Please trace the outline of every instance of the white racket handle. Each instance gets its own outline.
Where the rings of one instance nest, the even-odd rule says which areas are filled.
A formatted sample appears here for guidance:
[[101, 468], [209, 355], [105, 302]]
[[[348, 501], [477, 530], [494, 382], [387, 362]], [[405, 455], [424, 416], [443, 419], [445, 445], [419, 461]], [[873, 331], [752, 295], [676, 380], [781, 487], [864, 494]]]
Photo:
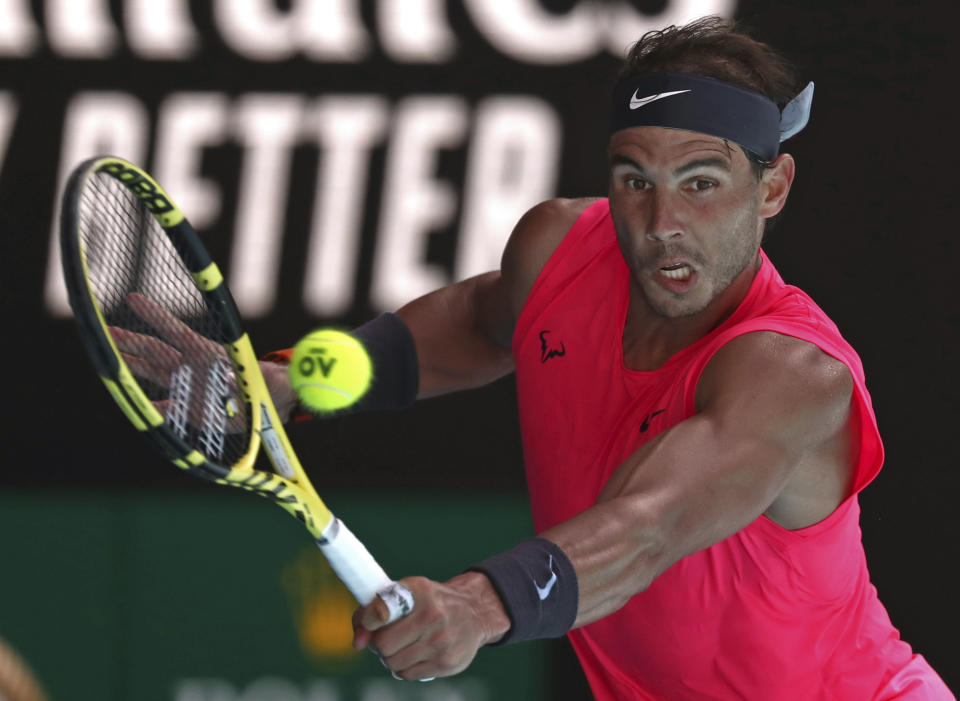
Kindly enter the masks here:
[[[413, 611], [414, 598], [407, 587], [390, 579], [359, 539], [338, 518], [334, 517], [323, 533], [323, 539], [316, 542], [339, 577], [361, 605], [367, 605], [378, 595], [388, 608], [389, 616], [387, 623], [391, 623]], [[385, 667], [385, 663], [377, 650], [370, 646]], [[390, 671], [394, 678], [402, 680], [395, 672]], [[432, 677], [419, 680], [423, 682], [433, 681]]]
[[316, 542], [336, 573], [360, 604], [366, 606], [378, 595], [385, 604], [389, 612], [388, 624], [409, 613], [413, 609], [414, 601], [412, 594], [406, 587], [391, 580], [362, 543], [338, 518], [334, 517], [323, 533], [323, 538]]

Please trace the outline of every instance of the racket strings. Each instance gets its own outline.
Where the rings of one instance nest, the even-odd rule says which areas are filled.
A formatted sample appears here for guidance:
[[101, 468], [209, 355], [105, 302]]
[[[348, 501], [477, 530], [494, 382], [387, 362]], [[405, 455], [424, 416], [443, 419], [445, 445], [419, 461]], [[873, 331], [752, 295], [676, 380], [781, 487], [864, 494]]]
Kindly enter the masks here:
[[90, 292], [104, 319], [116, 347], [143, 390], [178, 436], [213, 462], [230, 466], [246, 453], [250, 442], [250, 411], [223, 346], [220, 311], [209, 304], [198, 289], [171, 240], [140, 199], [109, 174], [92, 173], [81, 192], [79, 204], [80, 243], [84, 253]]

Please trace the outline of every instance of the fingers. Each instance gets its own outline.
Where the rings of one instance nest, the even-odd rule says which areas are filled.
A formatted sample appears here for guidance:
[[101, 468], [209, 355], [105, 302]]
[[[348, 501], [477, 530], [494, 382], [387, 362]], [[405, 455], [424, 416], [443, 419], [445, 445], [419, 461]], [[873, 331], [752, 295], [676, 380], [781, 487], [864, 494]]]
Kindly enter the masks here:
[[389, 622], [390, 614], [387, 606], [379, 597], [375, 597], [373, 601], [366, 606], [356, 609], [353, 615], [353, 625], [355, 632], [364, 632], [371, 633], [378, 630], [383, 627]]
[[215, 342], [197, 333], [175, 315], [160, 306], [148, 298], [137, 293], [131, 293], [126, 296], [126, 303], [139, 317], [150, 324], [167, 342], [184, 351], [190, 348], [200, 348], [209, 353], [225, 354], [222, 348]]
[[133, 371], [135, 367], [144, 371], [138, 376], [145, 377], [156, 384], [166, 387], [168, 374], [181, 363], [182, 354], [175, 348], [154, 337], [114, 326], [110, 326], [109, 332], [115, 344]]
[[359, 651], [367, 648], [370, 644], [372, 637], [372, 632], [357, 626], [356, 622], [354, 622], [354, 631], [353, 648]]
[[457, 674], [469, 665], [483, 641], [482, 626], [476, 615], [476, 608], [470, 598], [453, 586], [417, 577], [404, 579], [399, 582], [412, 592], [416, 602], [410, 614], [388, 625], [388, 608], [377, 600], [357, 610], [354, 616], [355, 637], [354, 644], [355, 649], [371, 648], [376, 650], [385, 666], [401, 678], [409, 680], [420, 680]]
[[175, 348], [155, 337], [115, 326], [109, 326], [110, 334], [118, 348], [122, 351], [141, 357], [157, 356], [176, 359], [180, 356], [180, 352]]
[[388, 619], [386, 623], [392, 622], [407, 615], [412, 611], [415, 602], [411, 590], [401, 583], [395, 582], [385, 589], [379, 592], [377, 596], [386, 606], [388, 613]]
[[165, 389], [170, 389], [171, 375], [182, 362], [182, 353], [173, 347], [154, 337], [130, 331], [119, 327], [111, 326], [109, 332], [120, 353], [121, 357], [134, 376], [142, 380], [146, 380]]
[[436, 672], [432, 665], [425, 663], [421, 663], [400, 672], [392, 672], [395, 677], [408, 681], [414, 681], [427, 682], [434, 681]]
[[126, 303], [140, 318], [147, 322], [169, 342], [173, 342], [178, 339], [188, 338], [194, 333], [190, 328], [174, 315], [161, 307], [150, 299], [137, 293], [131, 293], [126, 296]]
[[121, 356], [135, 377], [146, 380], [160, 387], [167, 388], [169, 384], [170, 371], [166, 368], [157, 366], [153, 361], [147, 360], [136, 356], [132, 356], [126, 353], [121, 353]]
[[[386, 645], [389, 654], [415, 640], [415, 630], [407, 625], [397, 631], [398, 620], [392, 616], [390, 607], [381, 596], [376, 596], [368, 605], [357, 608], [353, 615], [354, 640], [353, 645], [355, 649], [361, 650], [369, 646], [383, 659], [380, 645]], [[372, 643], [374, 636], [379, 631], [376, 648]], [[402, 585], [394, 584], [403, 588], [412, 599], [407, 588]]]
[[[392, 654], [380, 651], [382, 661], [389, 669], [405, 679], [418, 679], [428, 675], [426, 669], [421, 669], [424, 673], [419, 676], [414, 676], [414, 670], [435, 657], [436, 651], [424, 645], [409, 645]], [[430, 671], [431, 676], [436, 670], [434, 666]]]
[[181, 362], [182, 354], [176, 349], [157, 338], [111, 325], [108, 330], [124, 361], [135, 376], [164, 388], [168, 388], [170, 374]]
[[219, 344], [195, 331], [173, 314], [146, 297], [137, 293], [130, 293], [125, 298], [128, 305], [133, 312], [152, 327], [163, 338], [158, 338], [148, 333], [140, 333], [117, 327], [110, 327], [110, 332], [126, 361], [129, 356], [140, 359], [127, 362], [135, 374], [163, 387], [169, 387], [171, 373], [184, 364], [197, 368], [210, 368], [220, 361], [229, 362], [226, 350]]

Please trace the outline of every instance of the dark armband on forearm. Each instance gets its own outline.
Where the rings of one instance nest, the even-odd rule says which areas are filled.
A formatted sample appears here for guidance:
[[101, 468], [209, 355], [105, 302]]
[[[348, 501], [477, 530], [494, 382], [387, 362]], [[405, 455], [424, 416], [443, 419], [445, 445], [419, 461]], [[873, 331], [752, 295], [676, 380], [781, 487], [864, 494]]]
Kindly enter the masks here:
[[559, 546], [543, 538], [533, 538], [521, 543], [511, 550], [492, 557], [467, 569], [482, 573], [489, 578], [501, 600], [511, 623], [511, 628], [494, 646], [536, 639], [561, 637], [571, 629], [576, 618], [579, 596], [577, 576], [572, 564]]
[[350, 332], [356, 338], [363, 344], [372, 361], [373, 373], [371, 385], [367, 392], [351, 409], [355, 411], [376, 410], [395, 410], [407, 408], [415, 402], [418, 393], [419, 377], [417, 351], [412, 333], [401, 317], [393, 313], [384, 313]]
[[[384, 313], [348, 333], [361, 342], [370, 357], [373, 370], [371, 385], [363, 397], [351, 406], [332, 413], [336, 416], [365, 411], [404, 409], [412, 405], [417, 397], [419, 381], [418, 358], [414, 339], [408, 327], [401, 317], [393, 313]], [[292, 350], [286, 350], [267, 354], [263, 360], [289, 363]]]

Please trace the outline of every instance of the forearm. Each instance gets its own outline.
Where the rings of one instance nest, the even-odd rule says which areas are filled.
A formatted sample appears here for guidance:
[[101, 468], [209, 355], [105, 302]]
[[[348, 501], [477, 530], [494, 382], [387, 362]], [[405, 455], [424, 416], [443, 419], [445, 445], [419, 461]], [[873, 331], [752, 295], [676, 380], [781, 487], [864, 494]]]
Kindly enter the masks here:
[[657, 577], [679, 560], [723, 540], [757, 519], [777, 496], [798, 457], [779, 442], [751, 434], [746, 429], [701, 412], [662, 433], [634, 452], [609, 479], [592, 507], [540, 534], [560, 547], [568, 557], [576, 574], [580, 591], [574, 627], [585, 625], [618, 611], [633, 596], [646, 590]]
[[541, 537], [556, 543], [568, 557], [576, 574], [579, 592], [576, 617], [572, 627], [576, 628], [598, 620], [620, 609], [632, 596], [645, 590], [664, 567], [663, 548], [654, 525], [645, 518], [636, 500], [616, 499], [592, 507], [572, 518], [542, 533]]
[[636, 522], [625, 518], [624, 503], [617, 501], [594, 506], [568, 521], [535, 537], [522, 542], [510, 550], [493, 556], [470, 567], [471, 571], [484, 574], [510, 624], [495, 640], [502, 643], [513, 643], [532, 639], [560, 637], [572, 629], [602, 618], [622, 607], [630, 597], [643, 590], [653, 577], [656, 559], [648, 556], [652, 551], [636, 533]]
[[419, 369], [419, 399], [449, 392], [483, 386], [513, 371], [513, 362], [510, 346], [512, 330], [499, 287], [499, 273], [486, 273], [440, 289], [417, 299], [396, 311], [409, 328], [415, 340]]

